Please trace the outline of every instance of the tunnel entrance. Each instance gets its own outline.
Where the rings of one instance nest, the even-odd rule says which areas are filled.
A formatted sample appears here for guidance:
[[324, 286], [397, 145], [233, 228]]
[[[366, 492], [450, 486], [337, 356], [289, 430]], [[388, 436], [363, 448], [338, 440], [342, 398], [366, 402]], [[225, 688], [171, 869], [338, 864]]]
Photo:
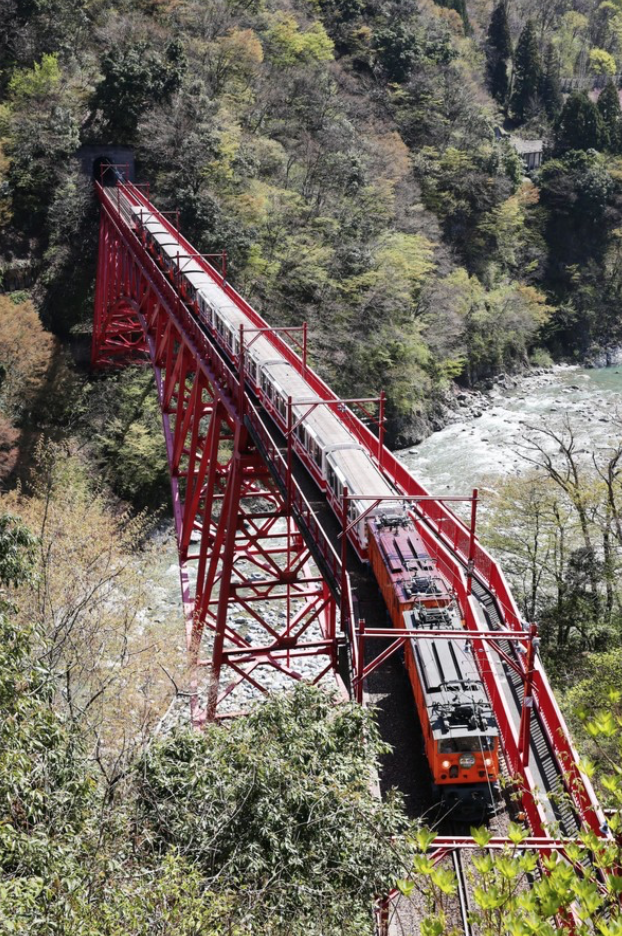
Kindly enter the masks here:
[[106, 145], [84, 145], [77, 151], [76, 156], [81, 163], [83, 173], [97, 182], [107, 186], [114, 186], [120, 180], [134, 181], [134, 154], [131, 148], [122, 146]]
[[109, 156], [101, 156], [94, 160], [93, 167], [93, 177], [94, 181], [98, 182], [105, 186], [114, 186], [118, 180], [119, 182], [125, 174], [122, 169], [112, 164]]

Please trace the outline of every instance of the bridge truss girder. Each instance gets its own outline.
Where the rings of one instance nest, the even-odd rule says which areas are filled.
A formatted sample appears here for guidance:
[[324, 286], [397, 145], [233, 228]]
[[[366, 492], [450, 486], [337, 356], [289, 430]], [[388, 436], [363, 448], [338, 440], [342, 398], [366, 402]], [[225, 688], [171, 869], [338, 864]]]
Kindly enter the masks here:
[[[92, 360], [95, 371], [139, 363], [153, 368], [161, 413], [170, 472], [186, 629], [186, 640], [193, 672], [193, 721], [198, 724], [209, 719], [237, 714], [236, 690], [245, 685], [257, 693], [267, 692], [274, 677], [281, 681], [307, 679], [314, 683], [333, 673], [332, 685], [343, 687], [337, 675], [337, 609], [334, 591], [315, 566], [292, 509], [292, 499], [275, 480], [248, 429], [247, 402], [237, 378], [194, 319], [165, 275], [123, 226], [112, 205], [102, 203]], [[300, 665], [303, 658], [315, 658], [311, 669]]]

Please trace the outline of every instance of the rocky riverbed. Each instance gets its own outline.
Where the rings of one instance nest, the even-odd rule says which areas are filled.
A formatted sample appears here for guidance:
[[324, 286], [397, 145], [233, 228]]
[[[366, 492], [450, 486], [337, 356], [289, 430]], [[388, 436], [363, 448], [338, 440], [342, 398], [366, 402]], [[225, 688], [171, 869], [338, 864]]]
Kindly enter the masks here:
[[531, 430], [543, 427], [561, 431], [570, 424], [582, 450], [587, 453], [606, 445], [622, 431], [622, 367], [591, 369], [559, 365], [551, 369], [519, 377], [499, 377], [486, 391], [458, 393], [455, 407], [449, 415], [447, 425], [417, 446], [402, 450], [397, 454], [415, 475], [433, 492], [469, 493], [472, 487], [485, 485], [486, 479], [522, 472], [527, 467], [520, 449]]

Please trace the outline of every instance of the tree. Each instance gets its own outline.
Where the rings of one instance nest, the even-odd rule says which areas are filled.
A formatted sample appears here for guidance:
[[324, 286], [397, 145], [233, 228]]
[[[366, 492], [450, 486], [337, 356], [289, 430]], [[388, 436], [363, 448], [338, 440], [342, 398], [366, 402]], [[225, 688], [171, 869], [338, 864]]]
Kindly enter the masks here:
[[585, 91], [575, 91], [569, 95], [560, 114], [555, 128], [556, 136], [556, 147], [558, 151], [574, 150], [603, 149], [609, 144], [607, 127], [599, 109]]
[[487, 49], [495, 52], [498, 57], [507, 61], [512, 57], [512, 45], [507, 13], [507, 3], [501, 0], [494, 9], [491, 18], [488, 28], [486, 43]]
[[551, 121], [555, 120], [563, 105], [563, 100], [559, 78], [559, 63], [556, 51], [552, 43], [548, 43], [547, 47], [543, 67], [542, 87], [541, 96], [547, 115]]
[[10, 586], [16, 587], [30, 580], [36, 557], [35, 551], [36, 539], [19, 517], [6, 513], [0, 516], [0, 586]]
[[39, 235], [42, 223], [67, 160], [72, 157], [79, 144], [78, 123], [78, 100], [71, 93], [56, 55], [43, 55], [41, 62], [35, 62], [32, 68], [15, 69], [8, 86], [7, 104], [2, 113], [3, 134], [6, 138], [5, 152], [10, 158], [8, 177], [11, 194], [14, 219], [27, 233]]
[[36, 477], [29, 483], [29, 497], [18, 491], [3, 495], [2, 511], [20, 517], [37, 536], [35, 575], [15, 592], [21, 626], [36, 622], [42, 658], [57, 681], [56, 708], [74, 721], [91, 745], [101, 744], [103, 763], [114, 762], [122, 750], [126, 759], [134, 746], [141, 744], [147, 729], [159, 716], [161, 707], [170, 700], [171, 684], [159, 666], [160, 660], [170, 671], [176, 664], [183, 675], [186, 655], [177, 663], [174, 636], [163, 621], [157, 632], [144, 626], [148, 565], [155, 561], [149, 550], [143, 557], [136, 552], [145, 535], [145, 519], [121, 513], [115, 516], [90, 485], [80, 462], [52, 443], [40, 443], [35, 455]]
[[468, 14], [466, 0], [439, 0], [439, 5], [448, 9], [454, 10], [459, 15], [462, 20], [465, 32], [468, 34], [471, 29]]
[[301, 30], [294, 14], [278, 11], [267, 16], [266, 30], [264, 35], [266, 60], [279, 69], [285, 69], [300, 63], [325, 62], [333, 60], [334, 45], [320, 21], [316, 21], [307, 31]]
[[421, 38], [418, 30], [409, 22], [398, 19], [375, 32], [374, 43], [378, 59], [389, 81], [401, 83], [406, 81], [423, 54]]
[[151, 841], [156, 850], [174, 847], [196, 867], [208, 888], [235, 889], [240, 895], [240, 908], [251, 931], [298, 936], [310, 934], [362, 936], [368, 932], [370, 908], [378, 894], [387, 893], [391, 877], [400, 867], [401, 847], [391, 839], [405, 828], [395, 799], [376, 800], [369, 786], [369, 774], [383, 748], [373, 719], [366, 710], [352, 703], [335, 707], [330, 697], [321, 690], [301, 685], [293, 693], [279, 693], [225, 729], [211, 724], [201, 733], [187, 729], [176, 730], [151, 745], [136, 768], [137, 820], [144, 841]]
[[[620, 879], [616, 872], [622, 855], [620, 836], [622, 825], [618, 811], [622, 798], [622, 783], [618, 774], [618, 762], [621, 747], [619, 726], [610, 711], [602, 710], [587, 724], [598, 741], [616, 736], [617, 758], [608, 759], [608, 772], [603, 780], [609, 793], [608, 798], [614, 808], [608, 824], [610, 835], [601, 837], [584, 829], [578, 838], [567, 843], [566, 855], [555, 853], [545, 855], [521, 846], [530, 831], [510, 821], [508, 832], [509, 844], [500, 851], [487, 850], [493, 833], [486, 828], [472, 829], [476, 847], [468, 862], [473, 868], [470, 891], [473, 907], [469, 912], [469, 920], [475, 931], [485, 936], [527, 935], [552, 936], [560, 931], [559, 919], [567, 920], [573, 931], [583, 934], [597, 932], [605, 936], [617, 936], [622, 928], [622, 914], [620, 900]], [[398, 890], [407, 897], [417, 897], [415, 905], [427, 907], [420, 931], [428, 936], [436, 936], [455, 931], [451, 929], [448, 898], [456, 894], [458, 882], [449, 860], [445, 863], [431, 860], [436, 833], [422, 827], [413, 838], [414, 853], [410, 877], [397, 882]], [[595, 774], [594, 764], [583, 758], [581, 768], [591, 776]]]
[[514, 58], [514, 84], [512, 96], [512, 110], [517, 119], [522, 122], [536, 109], [541, 90], [542, 72], [540, 55], [534, 21], [528, 20], [520, 35]]
[[614, 152], [619, 152], [622, 145], [622, 138], [621, 134], [622, 122], [622, 111], [620, 106], [619, 91], [611, 80], [607, 84], [598, 97], [597, 106], [603, 120], [608, 136], [609, 148]]
[[55, 340], [51, 334], [45, 331], [31, 301], [15, 303], [7, 296], [0, 296], [0, 411], [14, 422], [19, 421], [31, 408], [41, 390], [55, 351]]
[[587, 458], [571, 426], [568, 422], [562, 431], [543, 426], [525, 426], [525, 438], [517, 451], [530, 467], [529, 473], [499, 484], [493, 509], [487, 519], [487, 534], [493, 547], [505, 556], [520, 600], [524, 602], [527, 618], [541, 621], [545, 652], [556, 660], [563, 656], [563, 649], [571, 645], [582, 650], [606, 647], [620, 625], [620, 597], [619, 576], [622, 563], [622, 446], [614, 436], [610, 446]]
[[509, 89], [508, 72], [508, 63], [512, 55], [512, 46], [507, 14], [506, 3], [502, 1], [493, 10], [487, 33], [486, 48], [487, 71], [489, 87], [492, 94], [502, 105], [506, 103]]
[[502, 106], [506, 106], [509, 89], [508, 63], [499, 57], [489, 73], [489, 88], [492, 95]]
[[149, 505], [159, 505], [169, 494], [169, 472], [159, 407], [151, 373], [146, 370], [128, 369], [120, 374], [111, 376], [96, 387], [90, 398], [88, 414], [88, 432], [93, 445], [94, 454], [100, 463], [102, 478], [122, 497], [141, 509]]
[[158, 53], [146, 40], [132, 41], [116, 44], [104, 55], [101, 66], [103, 76], [96, 88], [92, 100], [92, 117], [100, 110], [106, 132], [115, 142], [134, 143], [139, 119], [147, 108], [167, 101], [180, 86], [186, 67], [184, 47], [179, 40], [174, 39], [166, 47], [163, 54]]
[[610, 77], [616, 74], [617, 70], [617, 65], [615, 59], [610, 53], [603, 49], [595, 48], [590, 51], [589, 58], [590, 70], [595, 75], [605, 75]]

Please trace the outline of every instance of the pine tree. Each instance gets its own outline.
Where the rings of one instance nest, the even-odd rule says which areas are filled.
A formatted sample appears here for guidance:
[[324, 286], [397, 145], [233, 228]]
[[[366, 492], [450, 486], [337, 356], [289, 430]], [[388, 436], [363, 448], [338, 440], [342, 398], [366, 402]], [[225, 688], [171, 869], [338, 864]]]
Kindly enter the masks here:
[[491, 93], [499, 103], [506, 105], [509, 87], [507, 63], [512, 53], [511, 39], [507, 17], [507, 10], [504, 2], [500, 2], [493, 12], [487, 33], [486, 46], [487, 69], [489, 89]]
[[595, 149], [599, 150], [605, 148], [609, 143], [609, 137], [608, 130], [600, 110], [590, 99], [586, 91], [575, 91], [569, 95], [560, 114], [556, 126], [556, 149], [561, 152], [574, 149], [579, 150]]
[[548, 118], [553, 121], [558, 115], [562, 108], [563, 102], [559, 78], [559, 62], [552, 43], [548, 43], [544, 63], [544, 71], [542, 82], [541, 96]]
[[493, 11], [488, 29], [486, 43], [487, 49], [494, 50], [498, 58], [508, 60], [512, 54], [512, 48], [511, 39], [508, 21], [506, 4], [502, 0]]
[[520, 121], [524, 121], [540, 95], [542, 80], [542, 69], [535, 27], [533, 21], [529, 20], [521, 32], [517, 46], [514, 62], [514, 88], [512, 96], [512, 107], [514, 114]]
[[608, 133], [609, 139], [609, 148], [614, 152], [620, 152], [622, 141], [622, 136], [621, 132], [622, 124], [622, 111], [619, 98], [619, 93], [612, 80], [610, 80], [600, 94], [597, 103], [597, 107], [602, 117]]
[[496, 100], [502, 105], [506, 105], [509, 89], [508, 69], [506, 60], [499, 58], [496, 64], [490, 73], [489, 78], [489, 86], [491, 93]]

